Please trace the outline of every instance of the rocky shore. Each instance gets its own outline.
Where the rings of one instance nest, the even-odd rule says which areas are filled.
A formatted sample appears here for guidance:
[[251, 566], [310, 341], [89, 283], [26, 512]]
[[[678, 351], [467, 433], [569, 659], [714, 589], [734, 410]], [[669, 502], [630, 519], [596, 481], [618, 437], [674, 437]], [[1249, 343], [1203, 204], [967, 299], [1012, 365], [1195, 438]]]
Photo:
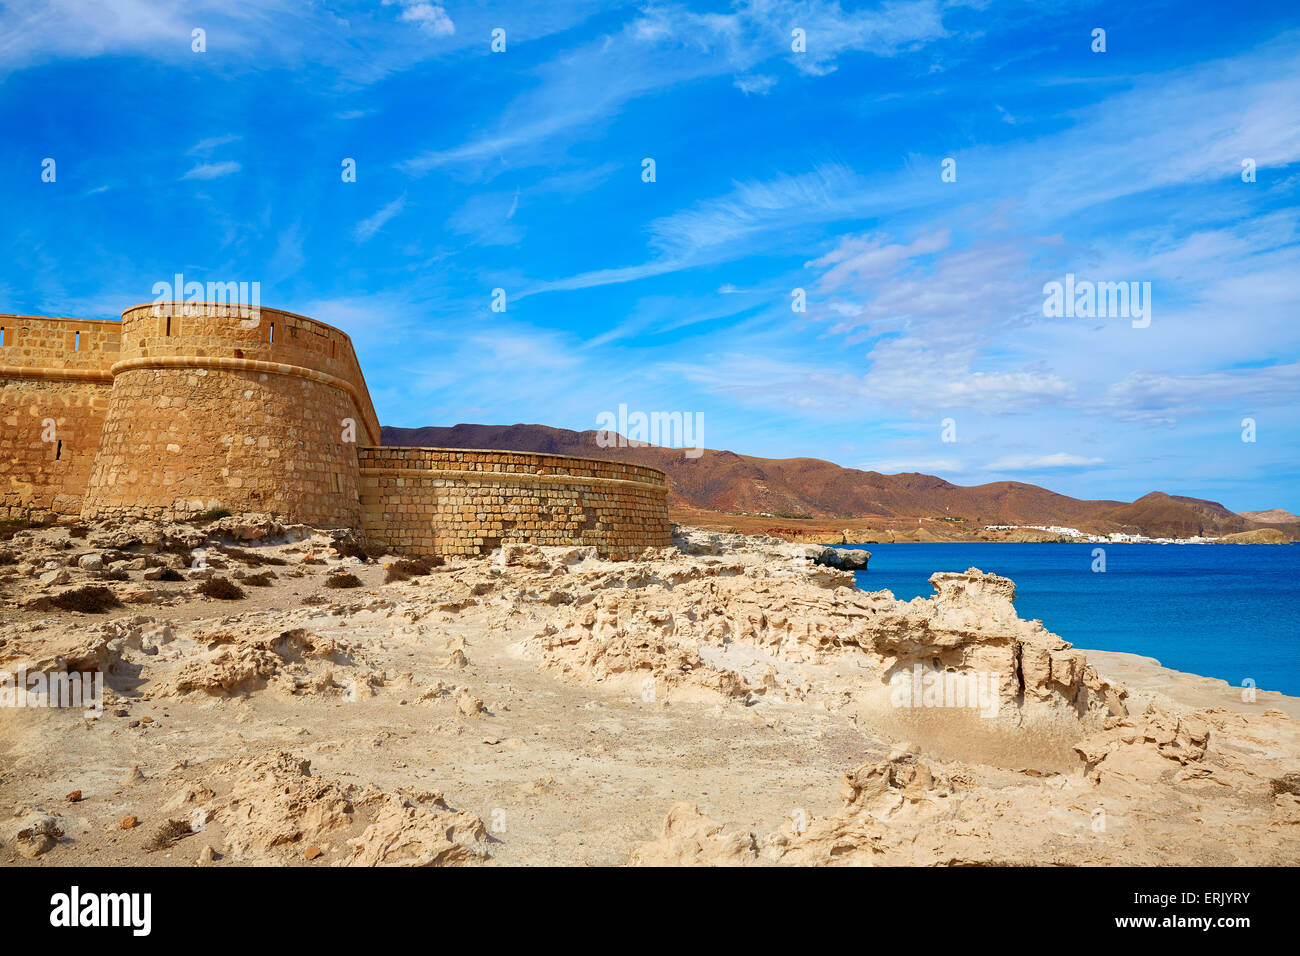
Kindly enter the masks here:
[[33, 706], [0, 708], [0, 861], [20, 865], [324, 865], [739, 864], [1293, 865], [1300, 857], [1299, 701], [1261, 692], [1251, 704], [1226, 685], [1165, 670], [1150, 660], [1080, 651], [1014, 611], [1014, 582], [976, 570], [933, 576], [934, 597], [906, 602], [856, 589], [851, 568], [868, 553], [677, 527], [674, 544], [622, 563], [600, 560], [591, 549], [508, 545], [488, 558], [438, 564], [372, 553], [357, 537], [240, 515], [204, 525], [88, 525], [22, 529], [0, 544], [0, 671], [31, 675], [102, 674], [103, 710]]

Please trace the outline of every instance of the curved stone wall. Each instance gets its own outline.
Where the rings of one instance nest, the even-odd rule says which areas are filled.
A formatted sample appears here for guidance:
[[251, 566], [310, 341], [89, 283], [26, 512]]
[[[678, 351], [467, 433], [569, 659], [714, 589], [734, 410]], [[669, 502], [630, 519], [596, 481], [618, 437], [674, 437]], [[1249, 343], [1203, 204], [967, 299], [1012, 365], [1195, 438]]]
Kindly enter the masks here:
[[323, 528], [358, 528], [400, 553], [466, 556], [490, 552], [504, 542], [592, 546], [604, 557], [632, 558], [648, 547], [671, 547], [664, 473], [632, 464], [536, 453], [380, 447], [380, 428], [351, 342], [343, 332], [302, 316], [265, 307], [254, 317], [215, 303], [153, 303], [126, 309], [120, 322], [0, 315], [0, 519], [66, 516], [185, 519], [209, 509], [262, 513]]
[[671, 547], [664, 474], [658, 470], [630, 464], [554, 455], [477, 450], [400, 447], [368, 447], [359, 449], [363, 527], [369, 537], [403, 554], [461, 556], [488, 553], [507, 541], [543, 545], [590, 545], [605, 557], [624, 559], [637, 556], [647, 547]]
[[0, 519], [43, 519], [51, 515], [73, 516], [79, 513], [91, 473], [113, 381], [108, 368], [119, 357], [120, 323], [66, 318], [0, 315]]
[[99, 447], [82, 511], [83, 517], [185, 517], [210, 508], [260, 512], [321, 527], [356, 527], [359, 523], [356, 447], [377, 440], [379, 427], [349, 339], [342, 332], [301, 316], [264, 307], [254, 320], [215, 304], [174, 303], [170, 307], [138, 306], [123, 312], [120, 357], [111, 367], [113, 382]]

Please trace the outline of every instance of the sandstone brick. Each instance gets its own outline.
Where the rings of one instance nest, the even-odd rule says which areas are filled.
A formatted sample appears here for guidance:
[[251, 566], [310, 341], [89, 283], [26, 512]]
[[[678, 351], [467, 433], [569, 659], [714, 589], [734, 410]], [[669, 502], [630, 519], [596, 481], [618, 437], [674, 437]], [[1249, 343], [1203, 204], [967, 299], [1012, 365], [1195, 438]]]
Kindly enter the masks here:
[[349, 339], [343, 333], [305, 317], [266, 308], [251, 325], [208, 304], [188, 313], [177, 303], [172, 315], [155, 315], [151, 305], [127, 309], [120, 323], [1, 315], [5, 336], [0, 352], [0, 516], [25, 517], [54, 513], [87, 517], [186, 517], [208, 508], [263, 512], [320, 527], [360, 527], [380, 541], [408, 553], [466, 555], [493, 550], [506, 540], [594, 546], [604, 556], [621, 558], [670, 544], [664, 474], [627, 463], [518, 452], [378, 447], [379, 425]]

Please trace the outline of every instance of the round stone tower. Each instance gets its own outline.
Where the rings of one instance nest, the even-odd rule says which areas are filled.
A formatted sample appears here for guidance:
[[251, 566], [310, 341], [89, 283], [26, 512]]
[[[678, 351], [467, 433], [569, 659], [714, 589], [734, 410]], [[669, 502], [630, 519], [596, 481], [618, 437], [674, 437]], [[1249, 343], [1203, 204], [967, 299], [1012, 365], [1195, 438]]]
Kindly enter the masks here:
[[357, 445], [379, 445], [379, 426], [350, 339], [342, 332], [306, 317], [268, 308], [245, 312], [217, 303], [140, 304], [122, 314], [120, 358], [111, 366], [112, 386], [99, 445], [82, 508], [82, 517], [167, 517], [180, 520], [209, 509], [265, 513], [322, 528], [360, 526]]

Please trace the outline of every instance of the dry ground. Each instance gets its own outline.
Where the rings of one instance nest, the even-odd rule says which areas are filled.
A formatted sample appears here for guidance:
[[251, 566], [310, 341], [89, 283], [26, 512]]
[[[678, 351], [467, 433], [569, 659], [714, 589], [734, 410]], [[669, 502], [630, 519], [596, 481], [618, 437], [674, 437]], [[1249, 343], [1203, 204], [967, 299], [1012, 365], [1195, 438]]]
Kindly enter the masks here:
[[[483, 864], [1078, 862], [1295, 863], [1300, 822], [1295, 785], [1297, 700], [1266, 693], [1247, 705], [1228, 686], [1118, 655], [1098, 656], [1105, 680], [1080, 678], [1066, 705], [1043, 699], [1071, 720], [1086, 683], [1094, 692], [1069, 741], [1091, 741], [1063, 767], [1043, 757], [1033, 735], [1019, 738], [1022, 754], [986, 762], [958, 725], [892, 727], [872, 702], [899, 628], [919, 628], [940, 644], [967, 628], [970, 646], [989, 656], [1015, 641], [1040, 641], [1029, 629], [970, 608], [907, 607], [845, 590], [837, 571], [795, 578], [769, 553], [727, 558], [671, 557], [613, 566], [579, 550], [547, 554], [524, 547], [494, 561], [461, 562], [386, 584], [385, 559], [343, 557], [328, 534], [272, 527], [257, 541], [209, 544], [208, 561], [226, 566], [173, 584], [81, 569], [82, 554], [184, 567], [185, 557], [158, 537], [123, 546], [121, 528], [73, 538], [64, 527], [22, 533], [6, 546], [14, 562], [0, 567], [0, 596], [10, 602], [0, 632], [0, 669], [99, 666], [107, 675], [108, 703], [96, 720], [71, 710], [0, 708], [0, 863], [144, 865], [471, 863]], [[51, 610], [38, 599], [100, 581], [133, 602], [99, 615]], [[277, 577], [231, 602], [198, 596], [199, 578], [268, 571]], [[803, 637], [774, 639], [777, 617], [749, 630], [757, 608], [779, 608], [793, 621], [818, 621]], [[1107, 722], [1096, 695], [1131, 677], [1131, 717]], [[68, 582], [43, 587], [35, 582], [49, 564], [69, 569]], [[324, 586], [335, 573], [355, 573], [362, 586], [340, 590]], [[734, 630], [718, 643], [709, 636], [714, 611]], [[1094, 811], [1109, 806], [1112, 827], [1099, 835]]]

